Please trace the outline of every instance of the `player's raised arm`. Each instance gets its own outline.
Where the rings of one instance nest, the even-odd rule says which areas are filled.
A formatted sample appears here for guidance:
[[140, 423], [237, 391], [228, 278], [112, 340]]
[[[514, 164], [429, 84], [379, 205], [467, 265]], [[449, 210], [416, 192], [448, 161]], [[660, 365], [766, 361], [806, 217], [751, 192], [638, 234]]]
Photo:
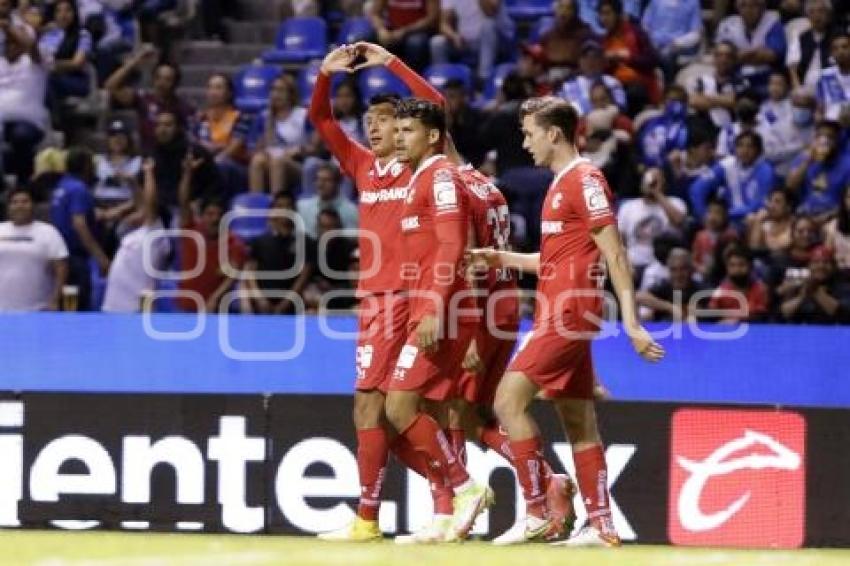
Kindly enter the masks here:
[[641, 326], [638, 320], [632, 276], [627, 254], [615, 225], [609, 224], [591, 230], [591, 236], [601, 252], [607, 264], [610, 277], [621, 307], [624, 327], [636, 351], [646, 360], [655, 362], [660, 360], [664, 355], [664, 349], [652, 339], [648, 332]]
[[441, 106], [445, 106], [445, 100], [441, 93], [400, 59], [381, 46], [366, 42], [359, 42], [354, 46], [360, 54], [364, 56], [367, 61], [357, 66], [357, 69], [381, 65], [385, 66], [403, 81], [411, 90], [413, 97], [425, 99]]
[[331, 75], [336, 72], [352, 72], [350, 65], [354, 57], [353, 50], [347, 46], [343, 46], [330, 52], [323, 61], [317, 79], [311, 99], [309, 114], [310, 119], [323, 141], [330, 151], [339, 162], [346, 174], [353, 176], [354, 172], [346, 169], [351, 165], [359, 162], [363, 159], [369, 159], [370, 152], [364, 147], [347, 136], [334, 117], [330, 101]]

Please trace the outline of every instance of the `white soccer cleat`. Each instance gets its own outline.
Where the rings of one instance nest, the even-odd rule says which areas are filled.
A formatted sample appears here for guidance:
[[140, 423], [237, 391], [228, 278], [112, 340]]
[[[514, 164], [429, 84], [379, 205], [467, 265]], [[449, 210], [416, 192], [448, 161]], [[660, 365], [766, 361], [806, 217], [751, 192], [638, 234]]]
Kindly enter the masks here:
[[406, 545], [413, 544], [431, 544], [453, 542], [458, 540], [455, 534], [452, 524], [452, 517], [447, 515], [441, 515], [435, 517], [432, 522], [415, 532], [407, 535], [399, 535], [394, 540], [396, 544]]
[[519, 520], [507, 531], [492, 541], [492, 544], [499, 546], [521, 544], [538, 540], [542, 540], [551, 527], [551, 520], [544, 519], [529, 515]]
[[564, 540], [551, 543], [552, 546], [583, 547], [617, 547], [622, 543], [616, 534], [610, 534], [601, 532], [595, 525], [588, 524], [578, 531], [574, 536]]
[[453, 517], [453, 527], [456, 538], [461, 539], [466, 539], [473, 526], [476, 519], [486, 509], [494, 504], [495, 498], [493, 490], [487, 485], [480, 485], [476, 483], [472, 484], [454, 497], [453, 504], [455, 511]]

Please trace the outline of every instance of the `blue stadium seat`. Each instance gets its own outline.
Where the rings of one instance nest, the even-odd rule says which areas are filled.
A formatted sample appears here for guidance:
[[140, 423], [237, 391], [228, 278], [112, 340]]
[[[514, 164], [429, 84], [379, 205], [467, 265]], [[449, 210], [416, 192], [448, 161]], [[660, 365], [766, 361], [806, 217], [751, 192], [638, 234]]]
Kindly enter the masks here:
[[280, 76], [281, 72], [277, 67], [262, 65], [249, 65], [239, 70], [234, 80], [235, 94], [235, 104], [240, 111], [252, 113], [260, 111], [266, 107], [274, 80]]
[[540, 18], [537, 22], [532, 25], [530, 31], [528, 38], [528, 42], [533, 43], [537, 43], [545, 32], [552, 28], [555, 22], [554, 17], [548, 16]]
[[[321, 61], [313, 60], [298, 73], [298, 90], [302, 105], [309, 106], [318, 75], [321, 67]], [[344, 81], [348, 75], [344, 73], [336, 73], [331, 78], [331, 91], [335, 92], [340, 83]]]
[[460, 80], [464, 85], [466, 90], [471, 93], [473, 89], [472, 80], [472, 73], [470, 69], [467, 65], [446, 63], [444, 64], [435, 64], [428, 67], [424, 72], [424, 76], [429, 83], [441, 91], [450, 80]]
[[516, 63], [503, 63], [496, 66], [493, 71], [485, 86], [483, 96], [486, 101], [494, 100], [501, 88], [505, 78], [509, 73], [516, 69]]
[[361, 17], [359, 18], [350, 18], [345, 21], [339, 31], [336, 40], [336, 45], [351, 44], [360, 41], [367, 41], [376, 33], [368, 18]]
[[313, 17], [289, 18], [283, 22], [278, 30], [275, 42], [275, 48], [265, 52], [262, 59], [268, 63], [301, 63], [318, 58], [323, 58], [327, 52], [327, 27], [324, 19]]
[[359, 76], [359, 84], [363, 101], [367, 103], [374, 96], [378, 94], [386, 94], [393, 93], [403, 97], [410, 96], [410, 91], [403, 81], [397, 77], [385, 67], [372, 67], [362, 71]]
[[243, 216], [239, 215], [240, 212], [251, 211], [267, 211], [271, 207], [272, 197], [265, 193], [243, 193], [235, 196], [231, 205], [231, 209], [236, 215], [230, 226], [231, 231], [245, 241], [248, 242], [261, 235], [267, 230], [268, 222], [267, 216], [258, 214], [253, 214], [249, 216]]
[[517, 20], [535, 20], [542, 17], [553, 15], [552, 4], [552, 0], [507, 0], [506, 5], [509, 16]]

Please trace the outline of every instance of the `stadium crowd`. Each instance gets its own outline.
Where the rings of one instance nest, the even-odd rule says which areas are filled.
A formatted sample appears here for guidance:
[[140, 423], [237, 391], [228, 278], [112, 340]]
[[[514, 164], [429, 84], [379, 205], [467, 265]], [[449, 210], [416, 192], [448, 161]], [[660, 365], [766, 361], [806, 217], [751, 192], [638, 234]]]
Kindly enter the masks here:
[[[510, 202], [514, 248], [535, 251], [540, 239], [540, 210], [552, 173], [536, 167], [523, 147], [518, 118], [520, 102], [533, 95], [554, 94], [574, 104], [582, 116], [580, 143], [584, 155], [603, 170], [617, 198], [619, 225], [633, 267], [643, 319], [682, 320], [704, 315], [693, 307], [735, 309], [734, 290], [746, 297], [747, 309], [723, 319], [823, 324], [850, 323], [850, 3], [825, 0], [734, 0], [701, 3], [697, 0], [521, 0], [278, 1], [283, 21], [276, 48], [235, 76], [211, 73], [199, 108], [182, 92], [179, 56], [170, 17], [187, 2], [174, 0], [0, 0], [0, 108], [4, 221], [0, 223], [0, 311], [59, 310], [71, 286], [80, 310], [138, 311], [148, 290], [177, 288], [195, 293], [175, 300], [157, 299], [155, 309], [167, 311], [217, 310], [234, 287], [249, 291], [222, 308], [237, 313], [288, 313], [301, 301], [316, 310], [328, 291], [350, 289], [360, 261], [353, 234], [327, 238], [335, 230], [357, 228], [356, 195], [312, 127], [307, 108], [317, 63], [329, 48], [323, 37], [318, 53], [305, 48], [316, 39], [315, 16], [346, 40], [375, 40], [400, 56], [444, 92], [451, 136], [463, 157], [494, 178]], [[334, 81], [333, 104], [337, 120], [349, 135], [366, 143], [361, 114], [371, 95], [399, 87], [381, 74], [365, 80], [352, 74]], [[194, 36], [228, 41], [224, 17], [238, 16], [239, 2], [196, 1]], [[144, 241], [152, 230], [183, 229], [183, 235]], [[271, 210], [272, 218], [225, 215], [248, 209]], [[329, 306], [349, 309], [354, 300], [337, 297]], [[269, 271], [285, 272], [273, 280], [260, 275]], [[191, 271], [192, 276], [173, 281], [174, 273]], [[300, 23], [309, 34], [295, 42]]]

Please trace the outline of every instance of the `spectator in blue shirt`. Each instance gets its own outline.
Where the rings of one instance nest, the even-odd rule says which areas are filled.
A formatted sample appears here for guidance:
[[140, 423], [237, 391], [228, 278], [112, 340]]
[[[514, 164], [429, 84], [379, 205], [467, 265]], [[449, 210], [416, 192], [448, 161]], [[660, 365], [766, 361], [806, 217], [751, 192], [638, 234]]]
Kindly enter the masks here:
[[735, 224], [742, 225], [747, 216], [757, 211], [764, 206], [766, 198], [775, 184], [775, 175], [772, 165], [762, 157], [763, 151], [763, 141], [757, 133], [748, 131], [737, 135], [735, 147], [735, 155], [724, 158], [711, 168], [711, 172], [697, 180], [691, 187], [691, 200], [695, 215], [699, 218], [705, 217], [708, 199], [715, 195], [729, 203], [729, 217]]
[[667, 88], [665, 95], [665, 105], [663, 111], [659, 114], [646, 120], [640, 127], [637, 134], [638, 151], [641, 164], [647, 167], [656, 167], [663, 168], [671, 152], [686, 149], [688, 136], [687, 118], [688, 98], [687, 92], [682, 86], [674, 84]]
[[786, 43], [784, 28], [778, 12], [766, 10], [765, 0], [736, 0], [737, 14], [725, 18], [719, 23], [716, 41], [729, 41], [737, 46], [739, 59], [742, 66], [742, 75], [749, 80], [763, 97], [766, 93], [768, 77], [771, 67], [783, 63], [785, 59]]
[[850, 154], [840, 149], [841, 128], [836, 122], [824, 122], [817, 126], [811, 147], [800, 156], [792, 166], [787, 181], [789, 188], [797, 192], [801, 203], [799, 212], [815, 216], [817, 221], [822, 222], [836, 210], [840, 203], [841, 192], [850, 182]]
[[672, 79], [678, 67], [697, 54], [703, 34], [701, 8], [699, 0], [650, 0], [642, 19], [642, 26], [647, 32], [658, 54], [668, 80]]
[[83, 97], [89, 94], [90, 82], [85, 66], [92, 47], [92, 38], [88, 31], [82, 28], [76, 3], [71, 0], [61, 0], [55, 4], [53, 20], [55, 27], [48, 29], [39, 39], [39, 47], [46, 62], [51, 69], [48, 91], [48, 96], [53, 102], [52, 107], [56, 108], [56, 104], [67, 97]]
[[53, 191], [50, 209], [50, 219], [63, 237], [67, 245], [69, 253], [69, 274], [68, 283], [79, 288], [79, 310], [86, 310], [90, 307], [91, 287], [91, 275], [90, 260], [95, 261], [104, 275], [109, 271], [110, 260], [97, 240], [97, 220], [94, 197], [90, 189], [94, 176], [94, 160], [91, 152], [81, 148], [73, 148], [68, 152], [66, 164], [66, 173]]
[[831, 53], [836, 65], [827, 68], [823, 71], [817, 87], [817, 96], [820, 113], [824, 119], [840, 122], [843, 127], [850, 127], [850, 32], [836, 33], [831, 42]]

